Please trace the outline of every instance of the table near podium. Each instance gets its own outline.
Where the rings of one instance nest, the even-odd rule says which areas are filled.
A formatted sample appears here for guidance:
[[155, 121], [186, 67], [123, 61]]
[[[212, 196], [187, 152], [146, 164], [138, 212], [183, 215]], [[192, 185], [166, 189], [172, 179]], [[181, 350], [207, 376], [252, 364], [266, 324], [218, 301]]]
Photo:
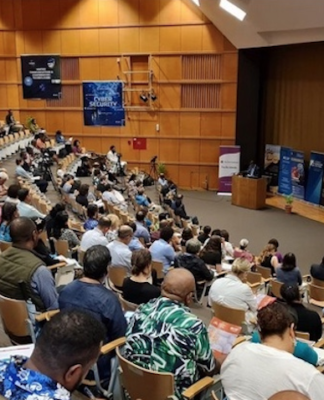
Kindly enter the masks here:
[[234, 205], [250, 209], [261, 209], [266, 207], [266, 190], [267, 182], [265, 178], [254, 179], [241, 176], [232, 176], [232, 205]]

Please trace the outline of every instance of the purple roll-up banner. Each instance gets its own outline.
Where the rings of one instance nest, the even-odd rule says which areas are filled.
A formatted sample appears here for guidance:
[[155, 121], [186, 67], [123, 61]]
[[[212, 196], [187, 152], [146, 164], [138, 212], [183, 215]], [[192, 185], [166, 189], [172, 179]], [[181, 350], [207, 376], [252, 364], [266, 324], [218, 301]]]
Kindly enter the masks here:
[[219, 193], [227, 193], [225, 194], [231, 193], [232, 189], [232, 176], [238, 174], [240, 171], [240, 158], [241, 150], [240, 146], [220, 146], [219, 169]]

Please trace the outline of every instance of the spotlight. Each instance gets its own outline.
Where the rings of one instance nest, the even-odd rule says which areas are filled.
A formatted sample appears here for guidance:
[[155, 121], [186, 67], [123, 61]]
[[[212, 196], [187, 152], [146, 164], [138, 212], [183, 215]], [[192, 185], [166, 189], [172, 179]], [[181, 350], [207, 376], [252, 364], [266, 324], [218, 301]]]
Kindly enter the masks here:
[[152, 90], [150, 96], [152, 100], [152, 101], [156, 101], [157, 97], [153, 89]]
[[143, 102], [147, 102], [148, 100], [148, 99], [147, 95], [143, 92], [140, 96], [140, 98]]

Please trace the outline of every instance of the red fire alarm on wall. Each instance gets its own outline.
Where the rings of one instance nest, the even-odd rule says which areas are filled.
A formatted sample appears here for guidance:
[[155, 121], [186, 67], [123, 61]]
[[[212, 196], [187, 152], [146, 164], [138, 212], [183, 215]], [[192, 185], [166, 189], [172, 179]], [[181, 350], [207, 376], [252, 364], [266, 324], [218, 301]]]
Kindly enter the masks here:
[[146, 138], [133, 138], [133, 149], [136, 150], [146, 150], [147, 148]]

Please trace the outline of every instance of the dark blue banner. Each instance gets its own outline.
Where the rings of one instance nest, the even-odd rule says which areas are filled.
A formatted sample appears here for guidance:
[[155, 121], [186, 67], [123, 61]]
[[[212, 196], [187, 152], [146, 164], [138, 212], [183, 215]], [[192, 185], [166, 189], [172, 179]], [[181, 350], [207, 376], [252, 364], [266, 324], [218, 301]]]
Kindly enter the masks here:
[[291, 154], [291, 172], [292, 188], [292, 192], [293, 196], [300, 199], [304, 199], [305, 193], [305, 179], [304, 156], [304, 152], [298, 151], [293, 150]]
[[27, 55], [21, 57], [22, 80], [23, 86], [23, 99], [58, 99], [61, 95], [61, 77], [60, 56], [56, 55]]
[[281, 147], [280, 154], [280, 162], [279, 177], [278, 181], [279, 185], [278, 192], [285, 195], [290, 195], [292, 192], [291, 169], [291, 155], [292, 151], [291, 148], [283, 147]]
[[125, 126], [125, 113], [123, 103], [123, 83], [120, 81], [95, 81], [93, 82], [83, 82], [84, 119], [85, 125], [94, 126]]
[[305, 200], [311, 202], [315, 204], [319, 204], [321, 199], [322, 185], [323, 173], [324, 157], [324, 153], [311, 152], [310, 160], [308, 177], [306, 191]]

